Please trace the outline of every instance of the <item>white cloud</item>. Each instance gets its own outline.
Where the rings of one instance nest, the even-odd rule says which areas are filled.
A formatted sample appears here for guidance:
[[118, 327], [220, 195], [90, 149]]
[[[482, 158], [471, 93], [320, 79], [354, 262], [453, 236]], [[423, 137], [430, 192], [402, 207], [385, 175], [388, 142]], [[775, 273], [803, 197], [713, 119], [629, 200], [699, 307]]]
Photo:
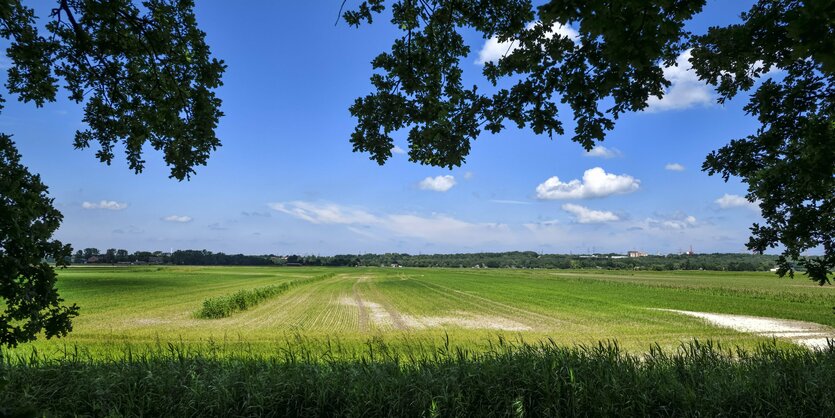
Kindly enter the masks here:
[[299, 201], [284, 203], [271, 203], [267, 205], [274, 210], [288, 214], [315, 224], [354, 224], [373, 223], [378, 220], [375, 216], [367, 212], [357, 209], [348, 208], [333, 204], [317, 204]]
[[424, 190], [428, 190], [440, 192], [445, 192], [451, 189], [456, 183], [454, 176], [450, 175], [442, 175], [444, 176], [427, 177], [419, 183], [419, 187]]
[[184, 223], [192, 222], [192, 218], [189, 216], [171, 215], [163, 218], [161, 219], [168, 222]]
[[711, 87], [704, 82], [699, 80], [689, 61], [691, 57], [691, 50], [689, 49], [677, 57], [675, 66], [663, 68], [663, 76], [672, 83], [666, 90], [661, 99], [654, 96], [649, 96], [647, 111], [652, 112], [690, 108], [696, 106], [707, 106], [715, 103], [714, 94]]
[[[617, 221], [607, 221], [612, 217], [602, 210], [597, 211], [580, 206], [581, 210], [574, 209], [579, 215], [569, 215], [570, 206], [565, 209], [571, 220], [562, 222], [546, 217], [502, 224], [496, 220], [485, 222], [440, 213], [390, 212], [379, 212], [368, 208], [343, 206], [339, 204], [297, 201], [270, 204], [282, 223], [276, 225], [277, 232], [263, 231], [264, 236], [279, 234], [287, 237], [279, 244], [286, 253], [303, 251], [328, 253], [365, 252], [447, 252], [510, 251], [522, 248], [554, 253], [585, 252], [623, 252], [636, 248], [650, 252], [672, 252], [692, 245], [699, 250], [726, 252], [740, 250], [747, 235], [747, 225], [716, 224], [712, 221], [701, 221], [686, 213], [657, 214], [652, 217], [629, 218], [616, 212]], [[580, 222], [582, 213], [587, 213], [586, 222]]]
[[413, 214], [384, 214], [376, 215], [363, 210], [343, 207], [335, 204], [319, 204], [307, 202], [296, 201], [284, 203], [272, 203], [268, 205], [275, 210], [315, 224], [344, 224], [352, 232], [369, 237], [378, 237], [380, 230], [396, 236], [422, 239], [432, 243], [443, 243], [461, 245], [489, 242], [500, 242], [507, 237], [509, 230], [506, 225], [495, 223], [473, 223], [464, 221], [442, 214], [435, 214], [431, 216], [421, 216]]
[[750, 69], [750, 73], [762, 72], [758, 77], [766, 77], [774, 75], [783, 72], [781, 69], [773, 66], [766, 71], [762, 71], [764, 67], [764, 62], [761, 60], [757, 60]]
[[593, 210], [583, 206], [574, 204], [565, 204], [561, 206], [563, 210], [574, 215], [579, 223], [587, 224], [590, 223], [600, 223], [611, 222], [621, 220], [618, 216], [612, 212], [608, 211], [601, 211]]
[[677, 171], [680, 172], [685, 170], [684, 166], [678, 163], [669, 163], [665, 165], [665, 170], [673, 171]]
[[720, 208], [725, 209], [743, 207], [753, 210], [759, 211], [759, 206], [757, 202], [751, 202], [746, 198], [742, 196], [731, 194], [724, 194], [723, 196], [715, 200], [715, 202]]
[[615, 194], [631, 193], [639, 189], [640, 181], [628, 175], [618, 175], [606, 173], [601, 167], [595, 167], [584, 172], [582, 181], [575, 179], [568, 182], [563, 182], [555, 175], [536, 187], [537, 198], [546, 200], [567, 199], [583, 199], [603, 197]]
[[471, 171], [466, 171], [463, 176], [465, 180], [471, 180], [473, 177], [474, 179], [474, 173]]
[[390, 151], [394, 154], [406, 154], [406, 151], [402, 148], [396, 145]]
[[618, 157], [619, 157], [623, 154], [619, 151], [620, 150], [607, 148], [601, 145], [596, 145], [592, 150], [585, 153], [584, 156], [589, 157], [596, 157], [608, 159]]
[[678, 214], [664, 219], [647, 218], [644, 223], [644, 226], [650, 229], [671, 230], [682, 230], [694, 227], [698, 224], [697, 219], [691, 215]]
[[85, 201], [82, 204], [82, 208], [87, 209], [95, 209], [118, 210], [122, 210], [127, 208], [129, 204], [120, 202], [106, 200], [102, 200], [98, 203]]
[[383, 227], [398, 235], [422, 239], [433, 242], [461, 242], [465, 243], [471, 238], [476, 241], [502, 241], [509, 231], [506, 225], [494, 223], [472, 223], [464, 221], [445, 215], [437, 215], [426, 217], [410, 214], [394, 214], [385, 216]]
[[675, 230], [684, 229], [694, 226], [696, 223], [696, 218], [692, 216], [687, 216], [686, 218], [679, 220], [668, 220], [662, 221], [662, 227], [669, 229], [677, 229]]
[[[511, 53], [520, 46], [515, 40], [509, 40], [501, 43], [496, 35], [487, 40], [479, 52], [479, 56], [476, 63], [482, 65], [488, 62], [496, 62], [501, 58]], [[579, 33], [569, 26], [565, 26], [558, 23], [554, 23], [551, 28], [549, 39], [555, 34], [568, 38], [576, 43], [579, 41]], [[532, 22], [526, 26], [526, 29], [531, 29], [539, 22]]]

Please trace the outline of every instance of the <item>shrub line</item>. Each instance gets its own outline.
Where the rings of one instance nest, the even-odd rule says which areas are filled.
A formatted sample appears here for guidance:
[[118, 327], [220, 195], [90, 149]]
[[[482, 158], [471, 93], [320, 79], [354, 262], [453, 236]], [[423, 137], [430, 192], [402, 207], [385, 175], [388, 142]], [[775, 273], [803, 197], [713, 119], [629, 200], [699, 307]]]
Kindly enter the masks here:
[[250, 289], [242, 289], [232, 294], [208, 298], [204, 300], [201, 309], [195, 312], [195, 317], [203, 319], [217, 319], [232, 316], [234, 313], [244, 311], [269, 299], [277, 296], [286, 292], [292, 288], [333, 277], [335, 273], [330, 273], [310, 278], [293, 281], [276, 285], [272, 285]]

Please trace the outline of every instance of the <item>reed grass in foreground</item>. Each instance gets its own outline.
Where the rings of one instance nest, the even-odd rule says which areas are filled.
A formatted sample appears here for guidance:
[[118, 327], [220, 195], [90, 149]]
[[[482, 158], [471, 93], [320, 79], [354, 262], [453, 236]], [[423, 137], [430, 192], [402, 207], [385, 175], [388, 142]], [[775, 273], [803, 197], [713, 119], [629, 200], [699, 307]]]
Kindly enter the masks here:
[[[788, 350], [765, 344], [751, 351], [726, 349], [717, 344], [692, 341], [669, 353], [657, 347], [642, 355], [627, 354], [615, 343], [568, 347], [549, 342], [536, 344], [514, 343], [499, 338], [489, 350], [478, 352], [443, 344], [434, 350], [392, 351], [380, 340], [372, 340], [350, 360], [334, 360], [345, 356], [311, 355], [314, 342], [300, 340], [271, 356], [240, 353], [234, 356], [212, 350], [196, 351], [191, 346], [163, 345], [144, 353], [125, 352], [107, 359], [93, 358], [69, 350], [62, 358], [4, 353], [0, 372], [0, 413], [30, 413], [40, 415], [147, 416], [602, 416], [666, 415], [671, 416], [835, 416], [835, 400], [832, 396], [832, 378], [835, 374], [835, 344], [822, 351]], [[338, 344], [327, 346], [330, 352], [343, 350]]]

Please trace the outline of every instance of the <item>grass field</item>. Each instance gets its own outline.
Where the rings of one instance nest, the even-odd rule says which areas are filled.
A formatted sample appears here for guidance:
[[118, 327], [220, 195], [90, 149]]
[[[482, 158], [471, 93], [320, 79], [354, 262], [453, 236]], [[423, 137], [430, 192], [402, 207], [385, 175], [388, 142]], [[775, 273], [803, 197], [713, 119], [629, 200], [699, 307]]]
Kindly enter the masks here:
[[[82, 314], [75, 320], [74, 330], [69, 337], [23, 345], [16, 352], [34, 349], [49, 356], [71, 347], [97, 355], [120, 352], [127, 346], [134, 348], [172, 343], [199, 346], [221, 346], [225, 349], [272, 353], [300, 338], [310, 341], [337, 341], [344, 346], [364, 347], [369, 340], [382, 339], [394, 345], [434, 346], [448, 338], [452, 343], [472, 348], [485, 347], [499, 336], [531, 342], [549, 339], [559, 344], [594, 344], [602, 340], [617, 340], [626, 350], [645, 351], [654, 343], [670, 349], [693, 339], [718, 341], [728, 346], [752, 347], [766, 338], [709, 325], [702, 320], [656, 309], [667, 309], [760, 316], [813, 322], [834, 327], [835, 287], [820, 287], [803, 279], [779, 279], [772, 273], [585, 271], [550, 270], [335, 268], [205, 267], [74, 267], [60, 271], [59, 289], [66, 302], [79, 304]], [[239, 290], [304, 281], [284, 293], [223, 319], [199, 319], [195, 315], [206, 298], [229, 295]], [[778, 340], [779, 345], [789, 346], [789, 340]], [[323, 275], [322, 280], [306, 280]]]
[[[82, 308], [69, 338], [31, 343], [0, 354], [0, 416], [510, 416], [829, 416], [835, 414], [835, 402], [829, 393], [835, 368], [835, 345], [815, 352], [793, 345], [787, 338], [776, 341], [707, 324], [704, 320], [660, 309], [758, 316], [812, 322], [828, 327], [835, 326], [835, 291], [803, 280], [782, 280], [765, 273], [346, 268], [341, 269], [216, 267], [74, 267], [60, 272], [60, 294]], [[225, 317], [205, 320], [198, 315], [208, 298], [221, 306]]]

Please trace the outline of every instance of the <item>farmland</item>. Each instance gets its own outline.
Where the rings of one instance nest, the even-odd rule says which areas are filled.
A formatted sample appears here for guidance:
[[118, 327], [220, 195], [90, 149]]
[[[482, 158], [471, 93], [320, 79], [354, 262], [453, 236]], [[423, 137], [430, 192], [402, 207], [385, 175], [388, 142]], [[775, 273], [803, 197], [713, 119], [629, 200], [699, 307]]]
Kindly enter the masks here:
[[[549, 340], [561, 345], [589, 344], [615, 340], [627, 350], [643, 352], [655, 343], [668, 350], [693, 339], [718, 341], [727, 346], [753, 347], [769, 338], [708, 324], [704, 320], [661, 309], [755, 316], [811, 322], [835, 328], [835, 292], [831, 286], [820, 287], [804, 279], [779, 279], [770, 273], [680, 272], [651, 272], [575, 270], [331, 268], [208, 267], [73, 267], [60, 271], [59, 287], [63, 298], [82, 307], [69, 337], [22, 345], [14, 351], [23, 352], [34, 348], [44, 355], [56, 355], [70, 347], [99, 356], [121, 352], [126, 347], [137, 349], [173, 343], [196, 347], [221, 346], [228, 351], [245, 350], [268, 354], [299, 339], [316, 342], [338, 341], [342, 346], [363, 348], [370, 339], [384, 340], [395, 346], [432, 346], [448, 339], [452, 344], [478, 349], [493, 343], [499, 337], [530, 342]], [[196, 314], [205, 299], [231, 295], [236, 291], [303, 282], [246, 310], [218, 319], [201, 319]], [[789, 339], [779, 339], [777, 345], [790, 346]]]
[[[213, 267], [73, 267], [60, 272], [60, 291], [68, 301], [82, 307], [73, 332], [66, 338], [23, 345], [0, 356], [0, 415], [181, 416], [573, 416], [672, 415], [793, 416], [830, 415], [835, 409], [832, 396], [820, 396], [835, 371], [835, 345], [812, 351], [794, 345], [789, 338], [772, 339], [719, 326], [683, 313], [744, 315], [810, 322], [829, 333], [835, 324], [833, 287], [819, 287], [804, 280], [780, 280], [768, 273], [653, 272], [577, 270]], [[223, 313], [209, 320], [202, 310], [207, 300]]]

